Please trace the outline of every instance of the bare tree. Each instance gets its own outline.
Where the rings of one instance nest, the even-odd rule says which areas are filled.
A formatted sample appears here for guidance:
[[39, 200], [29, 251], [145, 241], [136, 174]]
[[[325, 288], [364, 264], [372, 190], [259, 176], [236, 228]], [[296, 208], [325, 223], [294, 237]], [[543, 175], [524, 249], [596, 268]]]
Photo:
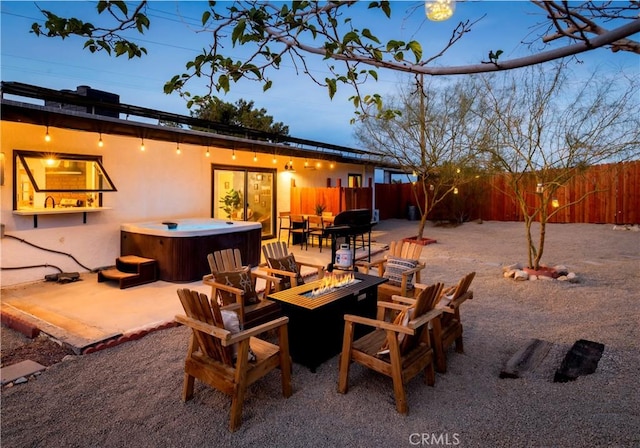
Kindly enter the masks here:
[[[202, 31], [212, 35], [212, 44], [193, 59], [186, 62], [185, 71], [173, 77], [164, 87], [166, 93], [178, 92], [187, 99], [188, 108], [217, 91], [229, 91], [231, 83], [244, 79], [260, 82], [265, 90], [271, 87], [270, 71], [279, 69], [284, 59], [290, 61], [298, 72], [308, 76], [319, 85], [326, 87], [332, 98], [340, 85], [351, 86], [355, 94], [350, 98], [357, 110], [364, 103], [373, 103], [382, 108], [382, 98], [375, 94], [368, 95], [361, 92], [361, 85], [371, 79], [377, 79], [379, 69], [426, 75], [445, 75], [479, 73], [506, 70], [538, 64], [606, 46], [615, 51], [628, 51], [640, 53], [640, 46], [628, 37], [640, 31], [639, 2], [592, 2], [572, 3], [531, 0], [533, 4], [546, 10], [548, 30], [555, 29], [557, 33], [541, 36], [544, 42], [563, 39], [569, 43], [558, 48], [542, 51], [518, 59], [500, 60], [501, 50], [487, 48], [488, 60], [473, 65], [437, 67], [432, 64], [464, 37], [477, 22], [465, 21], [453, 26], [449, 39], [442, 48], [429, 55], [424, 54], [421, 42], [391, 39], [383, 43], [369, 27], [359, 25], [357, 14], [348, 9], [361, 2], [346, 1], [338, 2], [276, 2], [245, 1], [203, 3]], [[147, 1], [138, 2], [131, 10], [124, 1], [97, 1], [97, 13], [107, 16], [106, 25], [101, 28], [79, 18], [63, 18], [48, 10], [42, 11], [46, 19], [44, 26], [33, 22], [32, 31], [37, 35], [65, 38], [74, 35], [85, 37], [85, 48], [92, 52], [103, 51], [117, 56], [142, 57], [147, 51], [125, 35], [130, 29], [142, 34], [151, 24], [146, 12]], [[401, 2], [372, 1], [367, 4], [369, 9], [390, 18], [393, 10], [400, 9]], [[310, 58], [323, 59], [331, 73], [322, 80], [309, 69]], [[208, 92], [193, 94], [186, 88], [193, 78], [207, 78]], [[242, 59], [235, 56], [235, 46], [242, 46], [248, 50], [248, 56]], [[614, 29], [605, 28], [606, 23], [616, 24]]]
[[[637, 95], [638, 83], [636, 79], [607, 78], [596, 72], [587, 81], [575, 81], [564, 64], [556, 64], [554, 68], [531, 67], [525, 71], [502, 77], [484, 77], [484, 92], [482, 104], [476, 110], [493, 139], [483, 147], [493, 168], [498, 172], [505, 173], [509, 190], [524, 217], [528, 248], [528, 267], [539, 270], [544, 249], [547, 224], [555, 214], [597, 192], [599, 187], [594, 184], [592, 190], [581, 193], [571, 203], [559, 204], [554, 201], [559, 189], [564, 187], [571, 179], [584, 173], [587, 167], [601, 163], [640, 158], [640, 102]], [[537, 241], [533, 234], [533, 225], [536, 221], [540, 224]], [[530, 207], [532, 195], [537, 197], [536, 206]]]
[[377, 115], [367, 114], [356, 126], [356, 136], [365, 146], [390, 158], [405, 170], [407, 174], [413, 173], [417, 179], [413, 189], [421, 216], [417, 239], [422, 239], [427, 218], [436, 205], [474, 178], [476, 173], [476, 148], [483, 137], [483, 130], [473, 110], [475, 99], [477, 95], [477, 84], [470, 78], [452, 85], [432, 82], [425, 86], [423, 76], [418, 76], [414, 89], [404, 91]]

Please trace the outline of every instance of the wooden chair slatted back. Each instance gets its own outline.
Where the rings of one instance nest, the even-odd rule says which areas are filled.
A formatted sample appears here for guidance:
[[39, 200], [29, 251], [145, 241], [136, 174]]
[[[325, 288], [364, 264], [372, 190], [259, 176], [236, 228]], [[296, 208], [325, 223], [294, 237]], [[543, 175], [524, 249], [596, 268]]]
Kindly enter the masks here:
[[404, 241], [400, 240], [401, 241], [392, 241], [389, 246], [389, 250], [388, 255], [407, 259], [419, 260], [423, 249], [423, 246], [419, 244]]
[[472, 272], [462, 277], [457, 286], [452, 298], [452, 301], [456, 300], [468, 291], [471, 284], [476, 274], [475, 272]]
[[[221, 328], [225, 328], [219, 307], [215, 301], [209, 301], [208, 297], [204, 294], [194, 290], [184, 289], [178, 289], [178, 295], [184, 310], [187, 316], [194, 319]], [[200, 349], [206, 356], [229, 365], [233, 366], [230, 348], [222, 346], [220, 340], [208, 334], [192, 329], [195, 338]]]
[[215, 274], [221, 272], [227, 272], [237, 270], [243, 268], [240, 250], [236, 248], [237, 249], [227, 249], [210, 253], [207, 257], [212, 274]]
[[262, 249], [265, 257], [265, 260], [270, 267], [272, 267], [269, 262], [269, 259], [280, 259], [285, 257], [289, 254], [286, 242], [282, 241], [277, 241], [263, 245]]
[[[433, 309], [436, 305], [443, 287], [443, 283], [436, 283], [422, 290], [418, 296], [414, 305], [413, 306], [413, 312], [411, 316], [411, 320], [415, 320]], [[415, 336], [407, 335], [402, 341], [400, 348], [401, 354], [405, 354], [413, 348], [420, 342], [424, 340], [428, 341], [428, 324], [425, 324], [417, 330]]]
[[308, 224], [310, 229], [313, 230], [322, 229], [324, 228], [323, 219], [321, 216], [314, 215], [310, 215], [308, 218]]

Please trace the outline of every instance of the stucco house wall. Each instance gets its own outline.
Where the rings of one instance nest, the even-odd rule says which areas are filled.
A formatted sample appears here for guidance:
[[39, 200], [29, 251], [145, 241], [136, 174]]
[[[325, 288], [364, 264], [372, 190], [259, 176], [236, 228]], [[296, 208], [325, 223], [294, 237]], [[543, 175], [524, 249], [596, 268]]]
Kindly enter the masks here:
[[[31, 247], [28, 243], [73, 255], [81, 264], [90, 269], [113, 265], [120, 252], [120, 224], [130, 222], [211, 216], [211, 164], [273, 167], [272, 158], [263, 154], [256, 163], [251, 152], [236, 151], [236, 161], [232, 160], [230, 150], [210, 148], [211, 157], [205, 157], [206, 147], [180, 145], [181, 155], [176, 154], [176, 143], [145, 140], [145, 151], [140, 151], [140, 140], [103, 133], [104, 147], [98, 147], [98, 134], [50, 127], [51, 142], [44, 142], [45, 127], [2, 120], [0, 129], [1, 147], [4, 159], [4, 183], [0, 186], [1, 196], [0, 222], [4, 225], [4, 233], [25, 241], [2, 237], [0, 252], [0, 283], [2, 287], [41, 280], [47, 275], [58, 271], [50, 267], [42, 267], [11, 270], [5, 269], [11, 267], [45, 265], [54, 265], [66, 272], [86, 272], [72, 258]], [[21, 216], [13, 214], [14, 181], [13, 176], [13, 149], [102, 156], [102, 163], [118, 191], [102, 194], [102, 206], [109, 209], [87, 213], [87, 223], [83, 224], [82, 214], [40, 215], [35, 229], [32, 216]], [[338, 177], [346, 187], [348, 173], [361, 173], [365, 186], [373, 175], [373, 169], [359, 165], [338, 164], [333, 170], [326, 167], [315, 170], [296, 169], [294, 173], [283, 170], [288, 158], [280, 157], [277, 164], [277, 211], [289, 210], [291, 179], [300, 187], [326, 186], [329, 177], [335, 187]], [[293, 158], [294, 167], [303, 167], [304, 159]]]

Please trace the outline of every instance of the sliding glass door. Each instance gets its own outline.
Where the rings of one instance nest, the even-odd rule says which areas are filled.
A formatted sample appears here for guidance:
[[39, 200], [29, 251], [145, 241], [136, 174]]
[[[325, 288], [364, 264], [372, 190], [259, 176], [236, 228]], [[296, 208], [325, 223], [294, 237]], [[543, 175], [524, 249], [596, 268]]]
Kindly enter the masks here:
[[212, 165], [212, 217], [219, 219], [249, 221], [262, 223], [262, 238], [267, 239], [275, 236], [275, 218], [274, 213], [276, 201], [275, 193], [276, 177], [276, 170], [224, 166]]

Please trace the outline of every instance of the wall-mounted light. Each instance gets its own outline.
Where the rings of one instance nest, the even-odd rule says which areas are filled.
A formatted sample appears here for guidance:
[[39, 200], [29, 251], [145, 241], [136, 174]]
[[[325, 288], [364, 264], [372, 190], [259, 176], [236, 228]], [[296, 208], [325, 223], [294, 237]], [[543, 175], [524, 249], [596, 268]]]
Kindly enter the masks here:
[[104, 142], [103, 142], [101, 133], [99, 133], [98, 147], [102, 147], [104, 146]]
[[443, 21], [451, 18], [455, 10], [456, 3], [455, 0], [426, 0], [425, 3], [425, 12], [428, 19], [434, 21]]
[[285, 164], [284, 167], [285, 170], [289, 172], [295, 172], [295, 170], [292, 164]]
[[140, 150], [144, 152], [145, 151], [145, 147], [144, 140], [142, 137], [141, 140]]
[[544, 185], [542, 183], [538, 183], [536, 187], [536, 193], [541, 194], [544, 192]]
[[181, 150], [179, 146], [179, 143], [177, 143], [176, 152], [177, 155], [180, 155], [181, 154]]
[[44, 138], [45, 142], [49, 142], [51, 141], [51, 137], [49, 133], [49, 126], [46, 126], [46, 130]]

